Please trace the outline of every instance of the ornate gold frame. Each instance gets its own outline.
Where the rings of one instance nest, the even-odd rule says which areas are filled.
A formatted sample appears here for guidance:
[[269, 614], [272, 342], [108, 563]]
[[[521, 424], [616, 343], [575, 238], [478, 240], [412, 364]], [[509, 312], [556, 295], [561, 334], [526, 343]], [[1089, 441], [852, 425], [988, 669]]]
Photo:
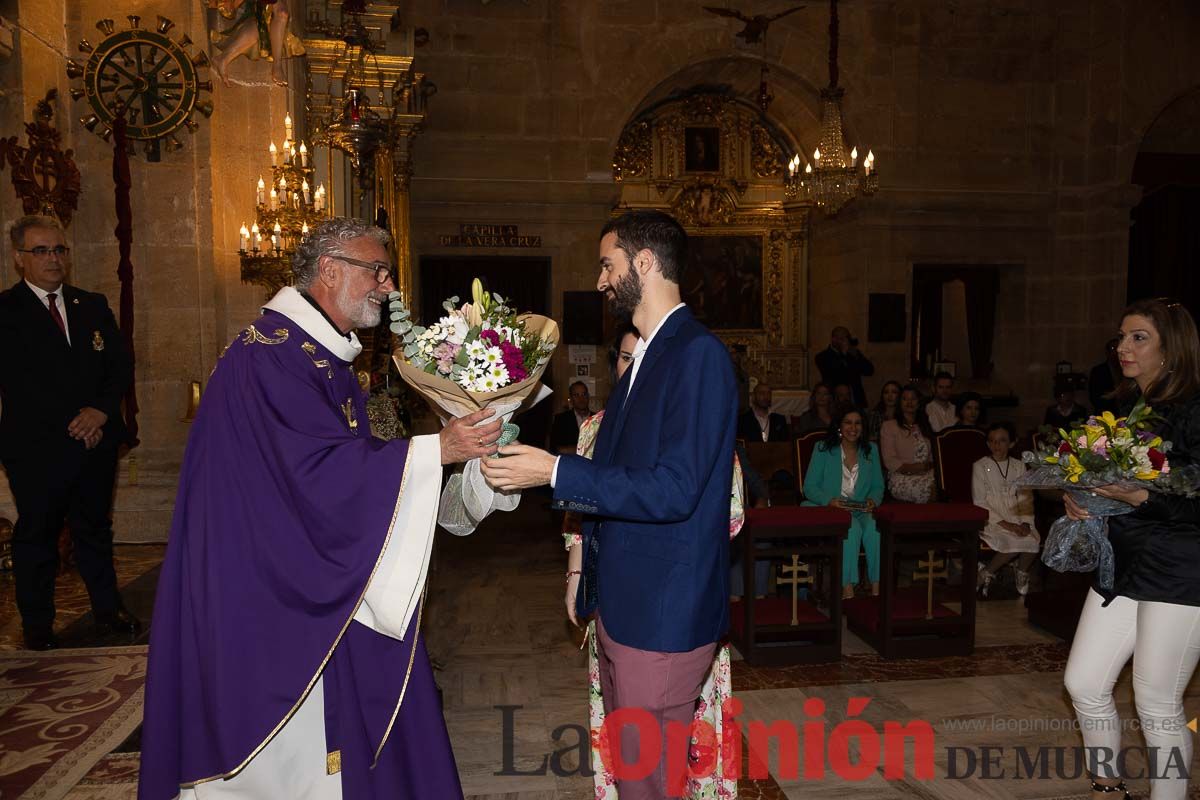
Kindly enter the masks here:
[[[788, 136], [751, 102], [723, 94], [699, 93], [667, 101], [638, 115], [623, 129], [614, 154], [614, 179], [621, 185], [622, 197], [614, 215], [632, 208], [655, 208], [670, 213], [683, 224], [690, 236], [762, 236], [763, 245], [763, 328], [722, 330], [714, 332], [728, 344], [745, 346], [749, 370], [780, 388], [807, 384], [807, 253], [811, 204], [786, 197], [782, 180], [788, 153], [795, 149]], [[685, 130], [694, 127], [712, 127], [720, 130], [719, 165], [716, 171], [686, 171]]]

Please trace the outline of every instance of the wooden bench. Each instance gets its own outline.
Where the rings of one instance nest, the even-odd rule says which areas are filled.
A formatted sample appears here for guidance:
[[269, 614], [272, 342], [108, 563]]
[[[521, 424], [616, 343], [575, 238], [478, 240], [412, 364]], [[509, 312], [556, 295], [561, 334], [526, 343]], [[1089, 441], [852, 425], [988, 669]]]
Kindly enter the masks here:
[[[782, 559], [784, 576], [778, 584], [790, 588], [783, 596], [731, 602], [731, 639], [747, 662], [756, 665], [783, 665], [837, 661], [841, 658], [842, 602], [839, 592], [832, 592], [826, 609], [822, 610], [811, 599], [811, 590], [802, 599], [799, 588], [806, 583], [811, 588], [819, 564], [831, 575], [841, 575], [843, 544], [850, 522], [849, 512], [825, 507], [779, 506], [765, 509], [747, 509], [745, 524], [735, 545], [741, 547], [746, 588], [754, 586], [754, 562], [760, 560]], [[756, 545], [765, 542], [770, 546], [761, 548]]]
[[[880, 596], [846, 600], [844, 607], [849, 629], [887, 658], [927, 658], [971, 654], [974, 648], [976, 599], [973, 581], [964, 579], [957, 588], [934, 583], [945, 576], [950, 558], [961, 558], [964, 576], [976, 575], [979, 534], [988, 518], [987, 511], [968, 503], [908, 504], [887, 502], [874, 512], [881, 539]], [[913, 586], [901, 590], [897, 584], [901, 558], [917, 557], [917, 569], [913, 574]], [[958, 611], [945, 604], [959, 602]]]

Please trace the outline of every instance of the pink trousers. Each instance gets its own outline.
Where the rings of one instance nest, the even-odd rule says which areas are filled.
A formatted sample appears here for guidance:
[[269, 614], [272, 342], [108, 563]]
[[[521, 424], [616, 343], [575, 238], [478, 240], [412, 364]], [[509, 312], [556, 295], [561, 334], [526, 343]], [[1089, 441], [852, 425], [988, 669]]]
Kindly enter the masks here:
[[[712, 665], [717, 643], [706, 644], [690, 651], [675, 653], [640, 650], [617, 643], [609, 637], [601, 620], [597, 618], [598, 665], [605, 712], [608, 718], [618, 709], [639, 709], [648, 712], [660, 734], [661, 746], [653, 761], [655, 766], [648, 776], [638, 780], [624, 779], [619, 771], [616, 776], [620, 800], [659, 800], [667, 797], [667, 723], [676, 722], [686, 729], [690, 726], [703, 685]], [[642, 754], [639, 730], [634, 724], [621, 727], [620, 744], [621, 761], [626, 765], [637, 765]], [[681, 746], [684, 752], [672, 753], [673, 763], [687, 765], [687, 740], [684, 736], [681, 742], [673, 742], [671, 746]]]

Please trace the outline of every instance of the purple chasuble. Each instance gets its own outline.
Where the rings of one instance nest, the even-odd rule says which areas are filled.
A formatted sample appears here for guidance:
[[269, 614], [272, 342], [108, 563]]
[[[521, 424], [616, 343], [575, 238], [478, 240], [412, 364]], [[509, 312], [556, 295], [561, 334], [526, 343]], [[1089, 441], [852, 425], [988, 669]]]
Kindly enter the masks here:
[[[343, 797], [456, 800], [462, 793], [425, 649], [412, 618], [401, 642], [353, 620], [385, 547], [399, 502], [409, 448], [406, 440], [386, 442], [371, 437], [364, 396], [351, 367], [288, 317], [270, 309], [228, 346], [211, 377], [189, 437], [153, 616], [138, 800], [171, 800], [186, 786], [235, 775], [287, 723], [320, 676], [324, 685], [326, 749], [340, 752]], [[407, 677], [403, 706], [394, 713]]]

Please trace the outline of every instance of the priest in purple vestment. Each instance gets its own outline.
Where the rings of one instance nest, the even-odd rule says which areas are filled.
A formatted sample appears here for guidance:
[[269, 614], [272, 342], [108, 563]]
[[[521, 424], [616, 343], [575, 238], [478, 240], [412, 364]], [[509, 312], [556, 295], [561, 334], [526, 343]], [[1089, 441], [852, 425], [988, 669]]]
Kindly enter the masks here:
[[419, 628], [443, 465], [495, 453], [500, 428], [489, 410], [452, 421], [439, 434], [385, 442], [371, 437], [363, 393], [350, 363], [362, 349], [353, 329], [376, 326], [393, 283], [386, 231], [355, 220], [331, 219], [306, 236], [294, 258], [295, 286], [282, 289], [219, 358], [190, 433], [153, 617], [138, 800], [229, 800], [233, 798], [454, 800], [463, 794]]

